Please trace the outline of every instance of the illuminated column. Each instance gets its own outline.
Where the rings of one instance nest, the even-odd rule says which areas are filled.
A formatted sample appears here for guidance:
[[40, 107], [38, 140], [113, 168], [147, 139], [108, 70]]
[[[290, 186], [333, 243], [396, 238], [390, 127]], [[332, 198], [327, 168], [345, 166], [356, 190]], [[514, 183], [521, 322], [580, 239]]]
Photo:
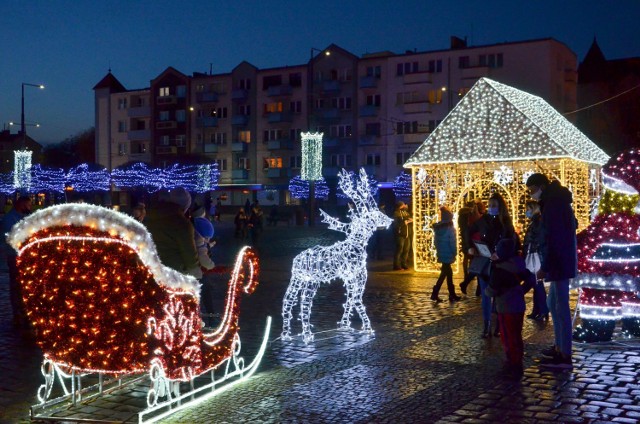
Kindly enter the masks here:
[[31, 184], [32, 151], [22, 150], [18, 151], [14, 151], [14, 188], [21, 193], [26, 193], [30, 190]]
[[315, 216], [315, 181], [322, 179], [322, 141], [323, 133], [317, 133], [305, 132], [301, 133], [302, 151], [302, 160], [301, 179], [309, 182], [309, 216], [308, 221], [310, 226], [314, 226]]

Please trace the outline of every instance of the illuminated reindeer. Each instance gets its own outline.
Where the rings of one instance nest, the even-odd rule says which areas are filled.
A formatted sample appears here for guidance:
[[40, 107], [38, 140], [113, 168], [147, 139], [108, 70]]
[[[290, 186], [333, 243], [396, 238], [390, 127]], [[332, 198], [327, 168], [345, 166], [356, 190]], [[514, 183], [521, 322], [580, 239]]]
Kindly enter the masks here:
[[361, 168], [359, 179], [354, 183], [350, 174], [343, 169], [339, 174], [339, 186], [346, 196], [350, 198], [356, 208], [349, 211], [350, 223], [344, 223], [320, 210], [324, 222], [329, 224], [329, 229], [340, 231], [346, 234], [346, 239], [329, 246], [315, 246], [302, 252], [294, 258], [291, 279], [283, 301], [283, 340], [290, 340], [292, 309], [300, 295], [300, 317], [302, 324], [302, 334], [305, 344], [313, 341], [314, 337], [311, 330], [310, 315], [313, 299], [321, 283], [329, 283], [336, 279], [342, 280], [346, 289], [347, 300], [344, 305], [344, 312], [339, 324], [339, 329], [351, 329], [350, 318], [354, 307], [362, 322], [362, 331], [369, 333], [373, 333], [362, 299], [367, 277], [366, 261], [367, 257], [366, 247], [369, 239], [379, 226], [388, 228], [392, 220], [379, 210], [371, 194], [366, 172]]

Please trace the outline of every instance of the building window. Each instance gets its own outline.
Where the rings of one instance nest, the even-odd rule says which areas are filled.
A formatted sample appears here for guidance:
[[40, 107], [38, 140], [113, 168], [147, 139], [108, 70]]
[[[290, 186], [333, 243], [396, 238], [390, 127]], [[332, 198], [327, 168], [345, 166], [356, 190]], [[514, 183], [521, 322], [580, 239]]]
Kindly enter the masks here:
[[403, 122], [397, 122], [396, 125], [396, 133], [399, 134], [408, 134], [417, 133], [418, 131], [418, 122], [416, 121], [407, 121]]
[[215, 159], [214, 162], [218, 165], [218, 169], [220, 172], [225, 171], [227, 171], [227, 160], [225, 159]]
[[366, 165], [370, 165], [379, 166], [381, 163], [380, 154], [378, 153], [368, 153], [366, 157]]
[[289, 85], [293, 87], [298, 87], [302, 86], [302, 74], [299, 72], [295, 73], [293, 73], [289, 74]]
[[411, 91], [413, 92], [405, 92], [397, 93], [397, 97], [396, 104], [400, 105], [414, 103], [427, 102], [428, 98], [425, 92]]
[[180, 134], [182, 135], [177, 135], [175, 141], [176, 139], [176, 146], [180, 147], [184, 147], [186, 144], [186, 135]]
[[159, 120], [162, 121], [168, 121], [170, 117], [169, 112], [170, 111], [160, 111], [159, 114]]
[[118, 104], [117, 108], [120, 110], [123, 110], [127, 108], [127, 99], [125, 98], [121, 98], [119, 99], [118, 100]]
[[210, 135], [210, 142], [214, 144], [223, 145], [227, 144], [227, 133], [225, 132], [215, 132]]
[[459, 88], [458, 92], [458, 96], [461, 97], [462, 97], [471, 89], [467, 87], [461, 87], [463, 88]]
[[339, 73], [338, 79], [343, 82], [347, 82], [352, 80], [352, 69], [350, 68], [343, 68], [338, 71]]
[[403, 165], [408, 160], [411, 155], [411, 153], [409, 152], [400, 152], [396, 153], [396, 165]]
[[290, 159], [290, 167], [293, 169], [299, 169], [301, 168], [302, 158], [301, 156], [291, 156]]
[[503, 67], [503, 55], [502, 53], [498, 53], [496, 56], [496, 67], [499, 67], [497, 68]]
[[122, 156], [127, 154], [127, 144], [125, 143], [119, 143], [118, 148], [119, 155], [121, 155]]
[[210, 91], [214, 93], [220, 94], [224, 94], [226, 91], [226, 84], [223, 82], [214, 82], [210, 84]]
[[273, 75], [271, 76], [264, 76], [263, 79], [263, 90], [267, 90], [271, 87], [277, 86], [281, 86], [282, 84], [282, 76], [280, 75]]
[[379, 136], [380, 134], [380, 123], [367, 123], [365, 127], [365, 135], [374, 136]]
[[280, 157], [270, 157], [268, 158], [264, 158], [264, 168], [282, 168], [283, 166], [282, 158]]
[[119, 120], [117, 124], [118, 126], [118, 131], [119, 133], [123, 133], [127, 131], [126, 121], [122, 120], [120, 122]]
[[165, 97], [170, 95], [170, 87], [160, 87], [159, 90], [159, 96], [161, 97]]
[[176, 121], [179, 122], [185, 122], [186, 118], [186, 111], [184, 110], [177, 110], [176, 113]]
[[270, 129], [268, 130], [264, 130], [264, 136], [263, 141], [265, 142], [278, 140], [283, 138], [283, 131], [280, 129]]
[[321, 98], [315, 100], [315, 105], [316, 109], [323, 109], [325, 106], [325, 99]]
[[301, 101], [293, 101], [291, 102], [290, 103], [290, 112], [298, 114], [302, 112], [302, 107], [301, 109], [302, 103]]
[[251, 106], [249, 105], [239, 105], [238, 110], [238, 111], [240, 115], [249, 116], [251, 113]]
[[204, 84], [197, 84], [196, 87], [196, 92], [203, 92], [204, 90]]
[[186, 86], [184, 85], [178, 85], [176, 88], [176, 96], [180, 98], [182, 98], [186, 97]]
[[275, 102], [271, 103], [265, 103], [264, 106], [264, 113], [266, 114], [271, 113], [282, 112], [283, 110], [283, 106], [282, 102]]
[[138, 143], [137, 145], [137, 149], [136, 153], [142, 154], [147, 152], [147, 147], [146, 143]]
[[458, 67], [462, 69], [471, 67], [470, 66], [470, 63], [469, 56], [460, 56], [459, 59]]
[[220, 108], [212, 109], [211, 110], [211, 114], [209, 114], [213, 117], [216, 117], [220, 119], [225, 118], [227, 118], [227, 107], [218, 107]]
[[352, 129], [351, 125], [332, 125], [330, 128], [330, 136], [333, 138], [347, 138], [352, 137]]
[[407, 62], [403, 63], [398, 63], [397, 66], [397, 75], [400, 76], [407, 74], [418, 73], [419, 71], [419, 63], [417, 62]]
[[431, 73], [441, 73], [442, 71], [442, 60], [430, 60], [428, 63], [428, 72]]
[[373, 106], [380, 107], [381, 103], [381, 97], [378, 93], [374, 95], [367, 95], [366, 102], [367, 106]]
[[294, 141], [298, 141], [300, 140], [299, 136], [301, 132], [301, 129], [297, 129], [291, 128], [289, 131], [289, 136], [290, 140]]
[[340, 97], [336, 98], [332, 98], [332, 106], [333, 108], [337, 108], [343, 110], [350, 110], [352, 105], [352, 101], [351, 97]]
[[249, 170], [250, 168], [250, 163], [249, 158], [245, 157], [239, 157], [238, 160], [238, 168], [240, 169], [244, 169]]
[[370, 66], [366, 68], [367, 75], [368, 77], [372, 77], [381, 78], [381, 66]]
[[351, 155], [342, 153], [340, 154], [332, 154], [330, 157], [330, 165], [333, 167], [350, 167], [351, 165]]
[[169, 146], [170, 144], [170, 140], [169, 135], [164, 135], [160, 137], [160, 143], [158, 143], [162, 146]]
[[240, 142], [249, 143], [251, 142], [251, 132], [248, 130], [238, 131], [238, 139]]
[[240, 89], [249, 90], [251, 89], [251, 80], [249, 79], [240, 79], [239, 82], [238, 86]]
[[443, 93], [442, 89], [438, 89], [436, 90], [429, 90], [428, 95], [428, 102], [432, 104], [440, 104], [442, 101]]

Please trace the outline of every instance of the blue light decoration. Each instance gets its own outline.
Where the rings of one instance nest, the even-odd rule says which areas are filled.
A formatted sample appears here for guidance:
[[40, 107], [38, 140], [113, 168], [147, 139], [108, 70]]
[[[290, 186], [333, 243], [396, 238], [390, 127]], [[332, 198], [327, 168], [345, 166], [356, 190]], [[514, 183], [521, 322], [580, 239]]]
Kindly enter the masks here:
[[110, 190], [110, 174], [105, 168], [94, 164], [90, 165], [85, 163], [70, 169], [66, 175], [66, 179], [65, 186], [72, 189], [77, 192], [106, 191]]
[[[378, 188], [378, 181], [372, 176], [368, 176], [368, 181], [369, 191], [374, 198], [378, 193], [379, 189]], [[349, 199], [349, 197], [343, 193], [342, 189], [339, 186], [337, 194], [337, 197], [344, 199]], [[349, 177], [353, 180], [357, 180], [357, 177], [353, 171], [348, 172]]]
[[59, 168], [49, 168], [36, 164], [31, 168], [31, 187], [30, 192], [35, 193], [55, 192], [60, 193], [64, 192], [66, 175], [63, 169]]
[[[289, 190], [293, 198], [300, 199], [307, 199], [309, 196], [309, 182], [301, 179], [301, 176], [295, 176], [290, 180], [289, 185]], [[315, 182], [315, 199], [328, 199], [329, 189], [325, 179], [321, 176], [320, 179]]]
[[392, 189], [396, 198], [399, 199], [410, 199], [412, 196], [412, 179], [411, 175], [404, 172], [401, 172], [395, 179], [393, 183]]
[[0, 174], [0, 193], [7, 195], [9, 195], [15, 192], [14, 179], [13, 172], [9, 172], [11, 173], [6, 173]]
[[136, 188], [145, 190], [150, 193], [156, 192], [163, 189], [170, 190], [177, 187], [183, 187], [188, 191], [201, 193], [213, 190], [217, 187], [219, 178], [218, 164], [191, 165], [184, 165], [176, 164], [164, 169], [149, 167], [146, 163], [138, 162], [127, 166], [114, 169], [111, 174], [113, 183], [119, 188]]

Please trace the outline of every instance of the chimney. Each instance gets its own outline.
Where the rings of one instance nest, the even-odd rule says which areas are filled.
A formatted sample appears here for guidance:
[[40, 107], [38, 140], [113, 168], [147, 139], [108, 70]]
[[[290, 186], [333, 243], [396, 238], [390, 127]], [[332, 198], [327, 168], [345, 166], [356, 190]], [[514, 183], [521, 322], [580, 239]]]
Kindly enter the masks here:
[[460, 38], [455, 36], [451, 36], [450, 39], [450, 48], [453, 50], [458, 49], [462, 49], [467, 47], [467, 42], [466, 37], [463, 39]]

